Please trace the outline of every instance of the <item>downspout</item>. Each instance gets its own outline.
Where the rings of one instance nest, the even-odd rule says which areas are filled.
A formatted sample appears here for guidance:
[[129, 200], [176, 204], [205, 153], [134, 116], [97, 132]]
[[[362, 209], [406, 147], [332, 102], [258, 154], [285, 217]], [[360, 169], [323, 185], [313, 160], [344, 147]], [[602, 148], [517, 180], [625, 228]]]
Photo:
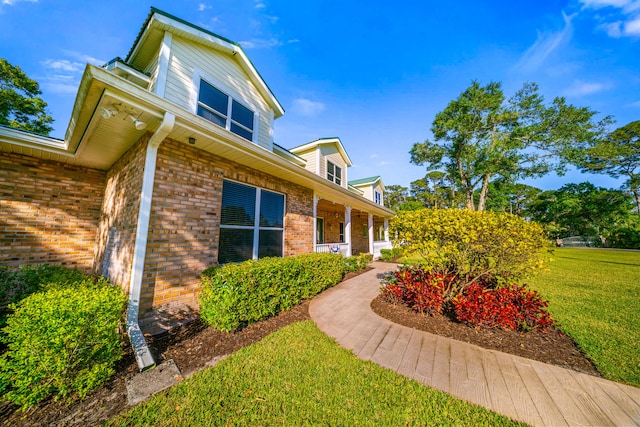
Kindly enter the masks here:
[[148, 347], [138, 322], [139, 316], [141, 289], [149, 226], [152, 196], [155, 176], [157, 153], [159, 146], [173, 128], [175, 123], [175, 115], [166, 111], [162, 121], [155, 133], [150, 138], [147, 145], [136, 233], [131, 278], [129, 289], [129, 301], [127, 311], [127, 330], [140, 371], [155, 367], [155, 362]]

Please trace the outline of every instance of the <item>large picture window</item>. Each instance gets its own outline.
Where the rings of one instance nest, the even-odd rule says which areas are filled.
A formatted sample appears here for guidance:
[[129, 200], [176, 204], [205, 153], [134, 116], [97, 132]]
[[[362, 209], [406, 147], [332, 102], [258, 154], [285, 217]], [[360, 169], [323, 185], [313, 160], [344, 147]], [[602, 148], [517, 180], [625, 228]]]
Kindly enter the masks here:
[[283, 256], [283, 241], [285, 200], [284, 195], [266, 190], [226, 180], [223, 183], [223, 188], [219, 251], [218, 260], [220, 264], [242, 261], [270, 256]]
[[339, 185], [341, 185], [342, 177], [342, 170], [341, 168], [330, 161], [327, 161], [327, 179], [330, 181], [334, 182]]
[[248, 108], [205, 81], [201, 79], [198, 97], [197, 114], [202, 117], [250, 141], [253, 141], [254, 127], [254, 112]]

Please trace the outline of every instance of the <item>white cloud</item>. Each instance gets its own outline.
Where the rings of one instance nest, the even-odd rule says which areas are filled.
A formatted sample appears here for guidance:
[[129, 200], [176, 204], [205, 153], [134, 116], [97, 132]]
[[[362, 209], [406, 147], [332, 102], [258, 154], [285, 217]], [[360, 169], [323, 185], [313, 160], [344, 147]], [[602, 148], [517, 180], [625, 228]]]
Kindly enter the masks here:
[[242, 47], [246, 49], [259, 49], [277, 47], [284, 45], [281, 41], [275, 38], [271, 38], [269, 39], [253, 39], [249, 41], [244, 41], [238, 42]]
[[628, 105], [628, 107], [639, 108], [640, 108], [640, 100], [635, 102], [634, 102]]
[[266, 7], [265, 3], [259, 0], [257, 0], [256, 3], [255, 8], [258, 9], [262, 9], [266, 8]]
[[321, 102], [313, 101], [303, 98], [298, 98], [293, 101], [292, 111], [298, 114], [309, 117], [318, 115], [325, 110], [325, 104]]
[[573, 34], [573, 28], [571, 21], [576, 14], [568, 16], [563, 11], [564, 26], [560, 31], [543, 33], [539, 31], [535, 43], [525, 52], [514, 68], [527, 72], [533, 72], [538, 70], [547, 60], [553, 53], [559, 49], [570, 40]]
[[37, 0], [2, 0], [2, 4], [5, 5], [12, 6], [16, 4], [17, 3], [25, 1], [27, 2], [36, 3], [39, 1]]
[[197, 10], [201, 12], [206, 10], [207, 9], [211, 8], [211, 6], [209, 6], [203, 3], [200, 3], [198, 6]]
[[77, 72], [82, 70], [85, 65], [79, 62], [72, 62], [68, 60], [57, 60], [49, 59], [45, 61], [44, 60], [43, 65], [53, 70], [67, 72]]
[[604, 22], [600, 24], [597, 28], [605, 31], [609, 36], [614, 38], [627, 37], [640, 37], [640, 0], [579, 0], [583, 5], [583, 9], [596, 9], [594, 10], [606, 9], [603, 15], [598, 14], [596, 18]]
[[102, 59], [96, 58], [90, 55], [71, 50], [63, 50], [64, 55], [83, 63], [83, 68], [85, 63], [89, 63], [94, 65], [98, 65], [100, 66], [108, 62]]
[[564, 95], [569, 96], [577, 97], [589, 95], [603, 91], [608, 89], [612, 86], [608, 83], [596, 82], [582, 82], [584, 81], [576, 81], [569, 87], [564, 91]]

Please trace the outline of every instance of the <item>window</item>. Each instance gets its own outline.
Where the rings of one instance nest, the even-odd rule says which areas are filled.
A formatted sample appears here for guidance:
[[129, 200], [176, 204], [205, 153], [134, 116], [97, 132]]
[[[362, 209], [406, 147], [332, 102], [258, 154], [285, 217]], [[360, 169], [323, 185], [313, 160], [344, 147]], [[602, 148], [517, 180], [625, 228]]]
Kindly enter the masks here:
[[381, 193], [377, 191], [374, 192], [375, 198], [375, 203], [379, 205], [381, 205]]
[[317, 217], [319, 218], [316, 218], [316, 244], [324, 244], [324, 220], [325, 219]]
[[339, 185], [341, 185], [342, 177], [342, 171], [340, 167], [329, 161], [327, 161], [327, 179], [330, 181], [334, 182]]
[[344, 224], [345, 223], [341, 222], [339, 224], [339, 241], [340, 243], [344, 243], [345, 241], [345, 237]]
[[254, 112], [203, 80], [201, 80], [198, 97], [197, 114], [202, 117], [250, 141], [253, 141], [254, 127]]
[[221, 218], [219, 251], [218, 262], [222, 264], [260, 258], [270, 256], [283, 256], [284, 211], [285, 203], [284, 195], [226, 180], [223, 183], [222, 209]]

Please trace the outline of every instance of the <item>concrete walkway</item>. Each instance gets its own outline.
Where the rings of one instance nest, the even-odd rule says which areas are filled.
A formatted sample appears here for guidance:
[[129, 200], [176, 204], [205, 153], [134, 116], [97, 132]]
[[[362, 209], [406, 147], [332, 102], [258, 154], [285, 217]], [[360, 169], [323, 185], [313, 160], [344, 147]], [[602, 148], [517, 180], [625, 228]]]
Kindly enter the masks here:
[[602, 426], [607, 425], [640, 426], [640, 389], [576, 372], [559, 367], [492, 350], [486, 350], [474, 345], [420, 331], [393, 323], [376, 315], [370, 308], [370, 302], [378, 295], [383, 274], [394, 269], [393, 264], [373, 263], [374, 270], [358, 276], [326, 291], [312, 300], [309, 311], [317, 326], [344, 347], [351, 350], [359, 357], [373, 362], [426, 385], [520, 421], [536, 426]]

